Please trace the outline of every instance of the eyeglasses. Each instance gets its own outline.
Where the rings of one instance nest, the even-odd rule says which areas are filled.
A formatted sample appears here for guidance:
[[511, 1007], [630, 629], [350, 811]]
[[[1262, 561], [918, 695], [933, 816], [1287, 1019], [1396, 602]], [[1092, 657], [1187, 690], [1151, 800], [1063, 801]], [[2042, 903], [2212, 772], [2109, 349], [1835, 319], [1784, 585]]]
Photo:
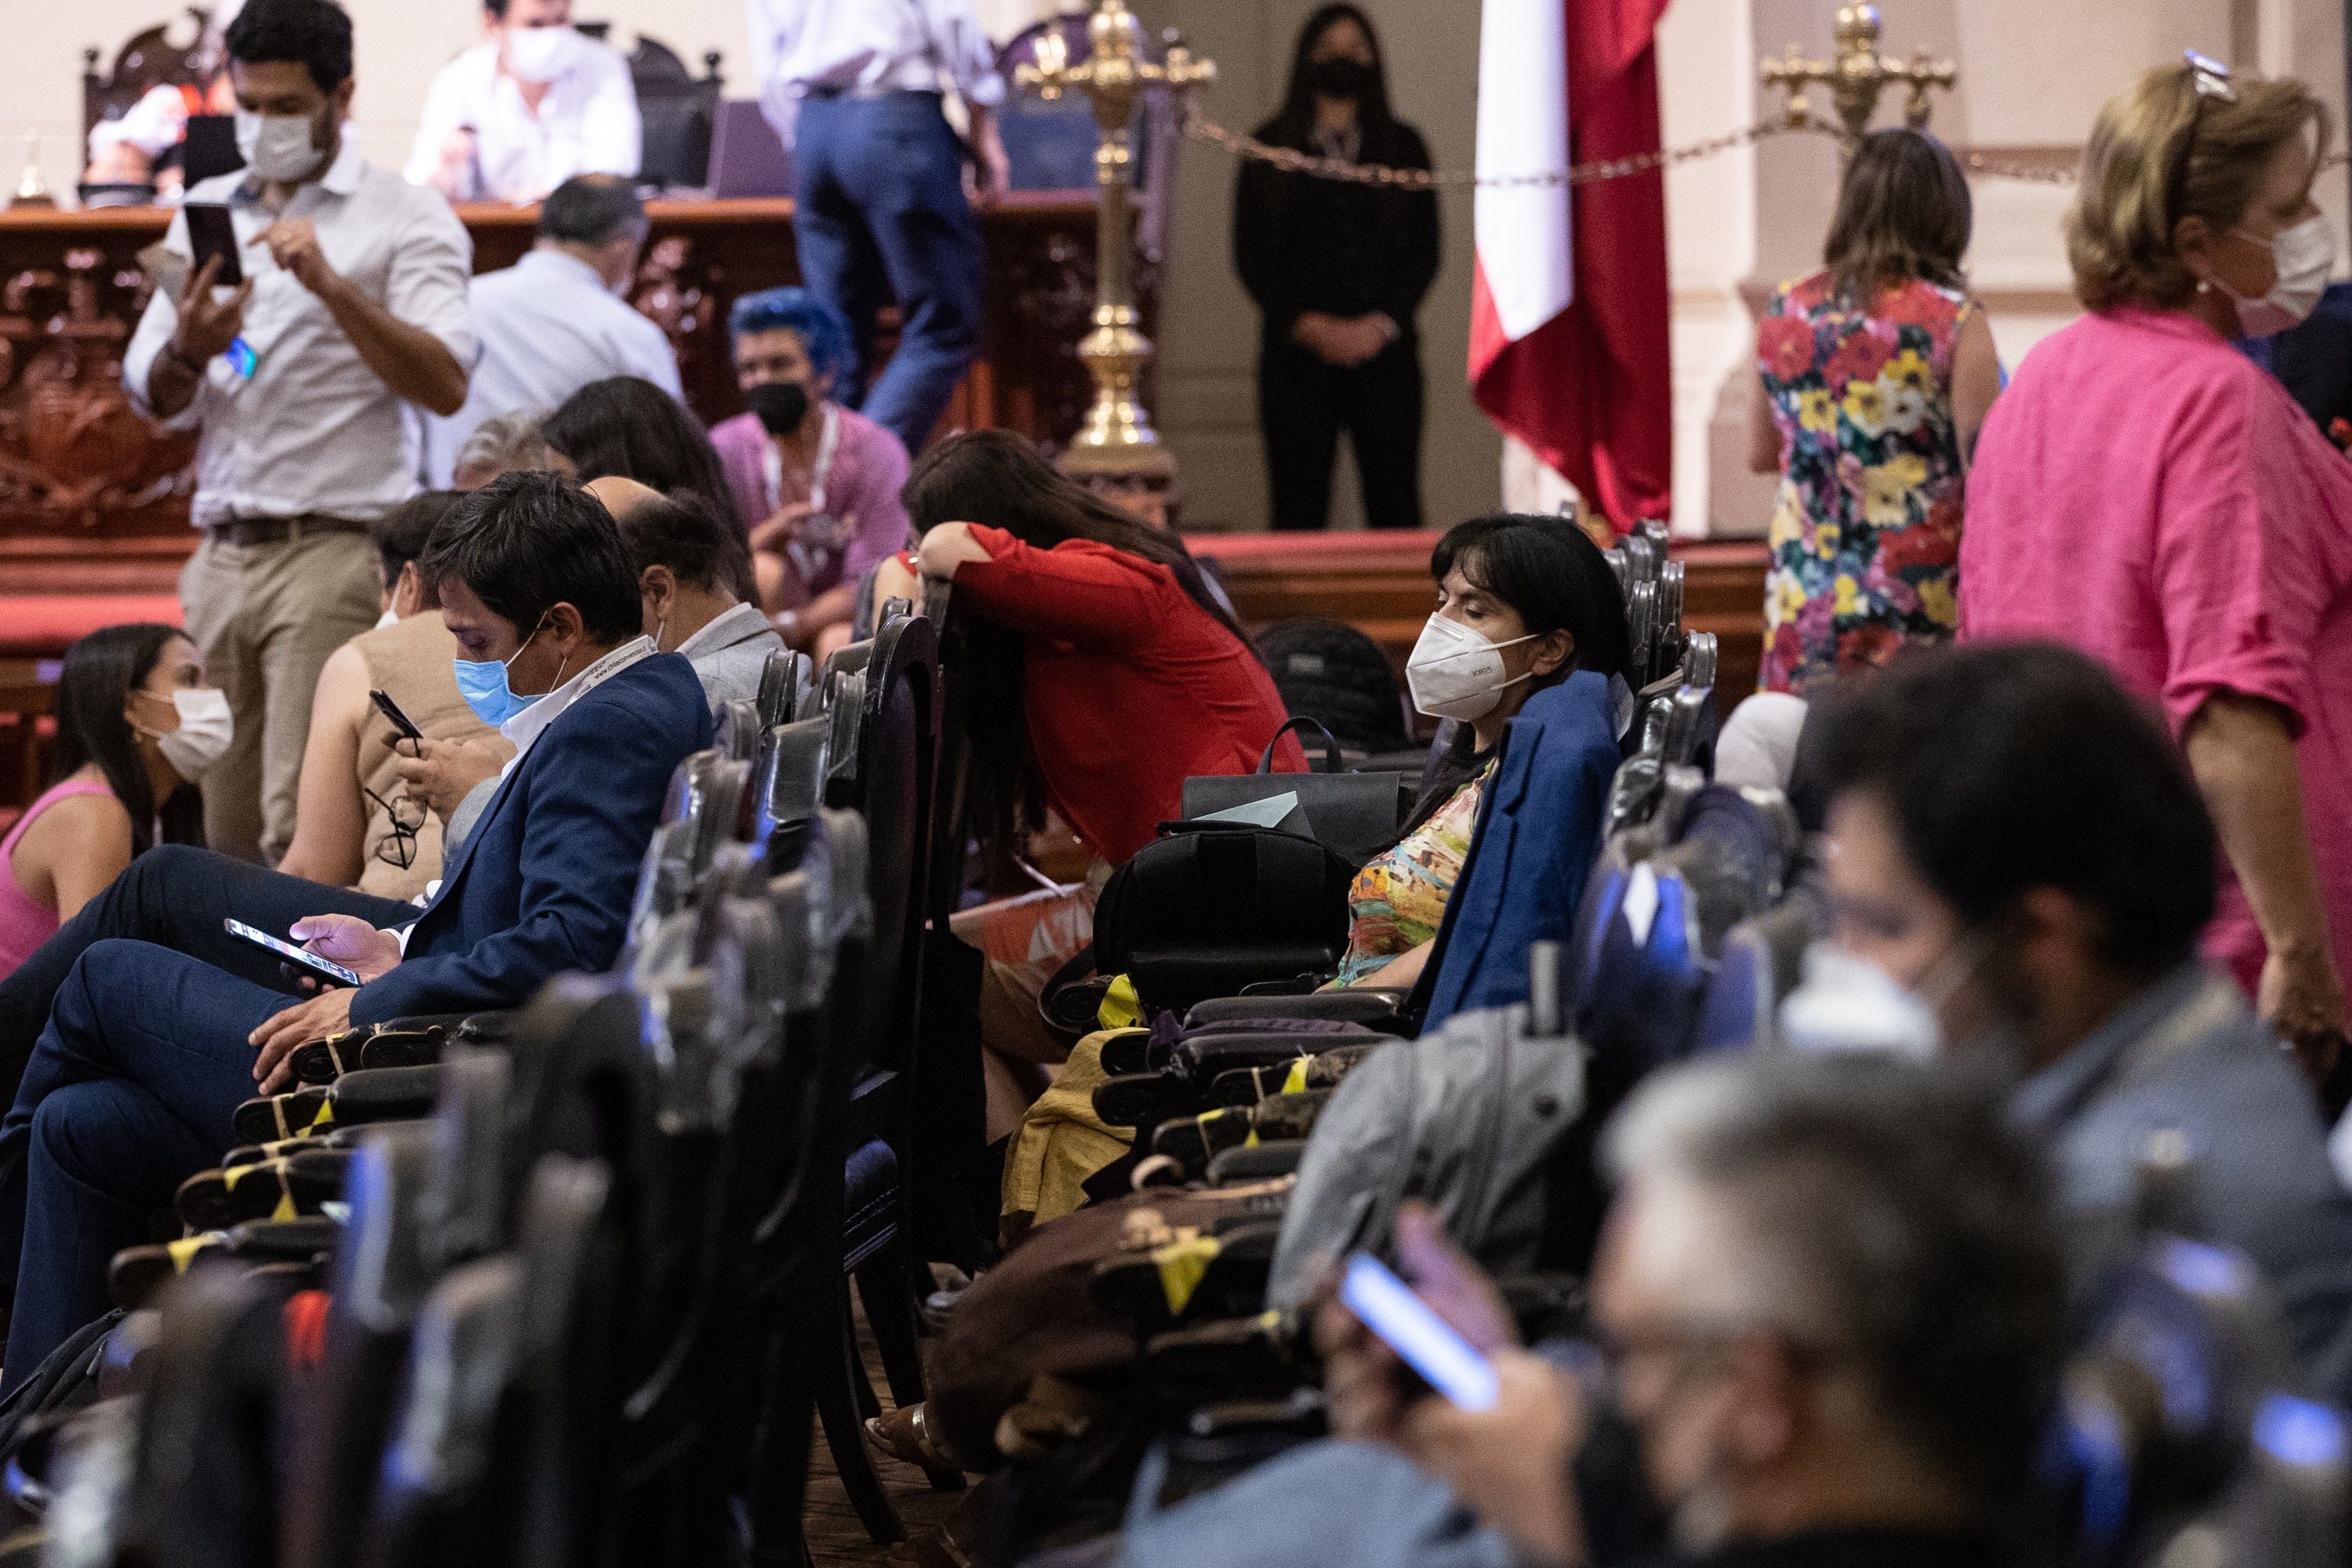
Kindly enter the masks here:
[[[404, 795], [398, 801], [389, 800], [362, 784], [363, 792], [371, 802], [383, 810], [390, 825], [391, 837], [376, 847], [376, 858], [397, 869], [406, 871], [413, 868], [417, 854], [420, 832], [425, 818], [425, 808]], [[404, 820], [400, 805], [406, 805], [414, 810], [414, 821]]]
[[1791, 1366], [1801, 1374], [1816, 1374], [1851, 1358], [1848, 1349], [1805, 1343], [1781, 1330], [1757, 1323], [1651, 1322], [1610, 1330], [1595, 1324], [1580, 1363], [1571, 1368], [1590, 1386], [1606, 1387], [1622, 1405], [1625, 1401], [1627, 1363], [1640, 1356], [1665, 1363], [1664, 1383], [1654, 1384], [1654, 1397], [1663, 1397], [1686, 1387], [1696, 1380], [1726, 1369], [1737, 1346], [1762, 1336], [1774, 1342]]
[[2231, 104], [2238, 101], [2231, 68], [2192, 48], [2183, 51], [2196, 99], [2189, 127], [2168, 182], [2166, 213], [2168, 230], [2179, 222], [2194, 147], [2207, 103], [2215, 100]]

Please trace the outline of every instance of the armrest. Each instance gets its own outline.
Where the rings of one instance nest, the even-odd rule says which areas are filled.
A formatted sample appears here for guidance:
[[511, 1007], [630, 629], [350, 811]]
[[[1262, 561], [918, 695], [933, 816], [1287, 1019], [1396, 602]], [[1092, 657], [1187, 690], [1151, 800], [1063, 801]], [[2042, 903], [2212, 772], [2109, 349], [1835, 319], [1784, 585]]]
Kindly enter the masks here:
[[1254, 1019], [1312, 1018], [1360, 1024], [1385, 1032], [1402, 1034], [1408, 1030], [1401, 1011], [1406, 992], [1359, 988], [1287, 996], [1246, 995], [1217, 998], [1196, 1005], [1186, 1016], [1187, 1026], [1208, 1023]]
[[1271, 1141], [1225, 1151], [1210, 1161], [1206, 1176], [1212, 1185], [1236, 1185], [1295, 1173], [1306, 1150], [1306, 1139]]

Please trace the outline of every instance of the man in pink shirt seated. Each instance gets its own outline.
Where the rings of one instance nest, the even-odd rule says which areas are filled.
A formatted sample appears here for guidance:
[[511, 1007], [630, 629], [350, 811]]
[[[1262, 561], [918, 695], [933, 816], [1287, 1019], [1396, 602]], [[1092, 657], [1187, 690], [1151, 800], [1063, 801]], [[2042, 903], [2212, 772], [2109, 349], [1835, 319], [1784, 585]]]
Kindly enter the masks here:
[[2035, 347], [1987, 421], [1970, 476], [1961, 558], [1962, 637], [2053, 637], [2098, 656], [2168, 715], [2216, 821], [2230, 868], [2205, 951], [2228, 967], [2315, 1074], [2333, 1065], [2347, 1016], [2341, 978], [2352, 963], [2352, 469], [2272, 378], [2231, 347], [2229, 338], [2277, 331], [2316, 300], [2334, 253], [2311, 196], [2317, 104], [2299, 83], [2237, 79], [2203, 61], [2152, 73], [2101, 112], [2067, 231], [2077, 289], [2091, 312]]

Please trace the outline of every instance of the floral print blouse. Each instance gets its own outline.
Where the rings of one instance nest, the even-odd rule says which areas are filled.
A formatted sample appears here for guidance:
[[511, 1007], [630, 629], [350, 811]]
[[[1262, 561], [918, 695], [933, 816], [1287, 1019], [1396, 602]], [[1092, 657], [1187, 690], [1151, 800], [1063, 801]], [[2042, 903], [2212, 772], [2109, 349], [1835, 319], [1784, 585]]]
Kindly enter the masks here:
[[1436, 936], [1450, 896], [1459, 879], [1475, 833], [1483, 788], [1494, 771], [1491, 763], [1477, 777], [1464, 784], [1419, 826], [1388, 852], [1367, 863], [1350, 886], [1350, 940], [1334, 984], [1341, 988], [1360, 984], [1394, 959]]
[[1804, 695], [1811, 681], [1839, 670], [1884, 665], [1907, 639], [1944, 639], [1957, 630], [1958, 563], [1963, 504], [1963, 468], [1949, 397], [1955, 342], [1963, 321], [1980, 307], [1958, 290], [1915, 279], [1881, 293], [1867, 313], [1838, 301], [1827, 270], [1782, 286], [1759, 324], [1758, 349], [1762, 384], [1782, 439], [1783, 476], [1770, 525], [1762, 689]]

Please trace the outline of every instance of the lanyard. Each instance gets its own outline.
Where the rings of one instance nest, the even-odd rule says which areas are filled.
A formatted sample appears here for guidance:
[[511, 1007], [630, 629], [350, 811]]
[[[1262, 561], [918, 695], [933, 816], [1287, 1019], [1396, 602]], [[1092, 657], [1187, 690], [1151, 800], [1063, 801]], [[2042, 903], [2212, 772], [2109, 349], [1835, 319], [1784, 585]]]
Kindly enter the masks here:
[[[839, 442], [839, 410], [829, 402], [821, 405], [822, 427], [819, 444], [811, 472], [809, 503], [814, 513], [824, 514], [831, 468]], [[770, 436], [761, 447], [769, 512], [772, 516], [782, 505], [782, 470], [781, 455], [774, 438]]]

